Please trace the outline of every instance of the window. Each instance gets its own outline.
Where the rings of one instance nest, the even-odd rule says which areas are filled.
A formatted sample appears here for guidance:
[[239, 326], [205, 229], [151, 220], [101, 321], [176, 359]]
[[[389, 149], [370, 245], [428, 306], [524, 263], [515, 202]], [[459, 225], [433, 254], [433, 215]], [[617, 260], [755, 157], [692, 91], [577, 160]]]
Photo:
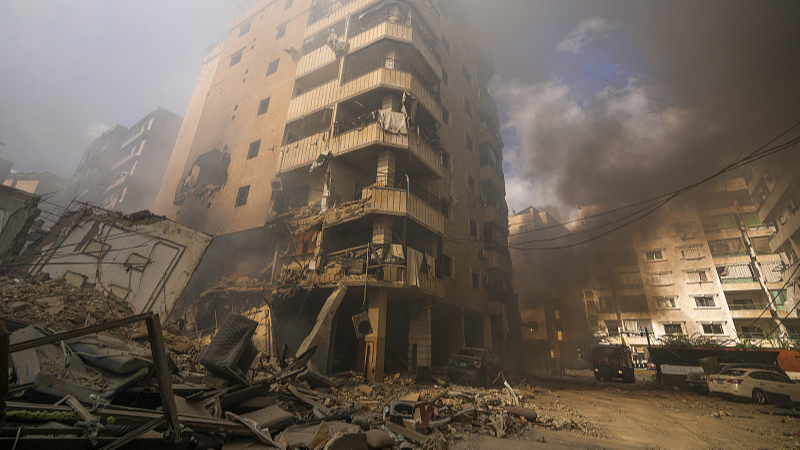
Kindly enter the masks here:
[[746, 213], [742, 215], [744, 220], [747, 225], [749, 230], [757, 230], [766, 229], [768, 226], [762, 223], [757, 213]]
[[239, 31], [239, 38], [250, 31], [251, 23], [253, 22], [248, 22], [240, 26]]
[[729, 309], [733, 311], [740, 310], [755, 310], [755, 306], [752, 299], [742, 299], [744, 298], [737, 299], [733, 298], [729, 298], [728, 303]]
[[619, 285], [623, 286], [632, 287], [642, 287], [641, 274], [637, 272], [632, 272], [630, 273], [623, 273], [615, 274], [615, 279]]
[[452, 258], [449, 256], [442, 254], [440, 257], [442, 270], [442, 274], [445, 276], [450, 277], [452, 276], [452, 268], [451, 270], [452, 262]]
[[654, 286], [667, 286], [672, 284], [671, 276], [671, 272], [664, 272], [660, 273], [653, 273], [649, 274], [651, 279], [651, 284]]
[[471, 152], [474, 152], [474, 144], [473, 139], [469, 136], [465, 136], [466, 145], [467, 149]]
[[257, 157], [260, 149], [261, 140], [256, 140], [258, 141], [255, 141], [250, 144], [248, 152], [247, 157], [248, 160]]
[[710, 296], [698, 296], [700, 297], [695, 297], [695, 302], [697, 307], [704, 308], [708, 308], [717, 306], [715, 304], [714, 298]]
[[280, 59], [276, 59], [270, 63], [268, 67], [267, 73], [266, 75], [268, 76], [277, 71], [279, 65]]
[[477, 237], [478, 233], [477, 228], [477, 224], [474, 220], [470, 219], [469, 222], [469, 229], [470, 235], [474, 236], [472, 237]]
[[242, 49], [232, 55], [231, 58], [229, 66], [230, 67], [240, 62], [242, 58], [243, 54], [243, 49]]
[[675, 297], [656, 297], [657, 305], [658, 303], [658, 308], [663, 309], [675, 309], [676, 307]]
[[450, 167], [450, 156], [448, 152], [442, 151], [442, 163], [443, 167], [448, 168]]
[[449, 125], [450, 121], [450, 116], [449, 111], [445, 108], [443, 106], [442, 111], [442, 118], [444, 123]]
[[678, 223], [674, 224], [675, 234], [683, 239], [690, 239], [694, 237], [693, 227], [691, 222], [685, 222], [683, 223]]
[[664, 324], [664, 333], [667, 334], [679, 334], [677, 335], [683, 334], [682, 325], [678, 323], [679, 324]]
[[641, 232], [641, 236], [643, 240], [656, 239], [659, 237], [658, 231], [658, 227], [650, 227], [652, 228], [647, 228], [642, 230]]
[[465, 109], [469, 116], [472, 117], [473, 113], [473, 111], [471, 103], [465, 98], [464, 103]]
[[247, 202], [247, 200], [249, 195], [250, 185], [239, 188], [236, 199], [235, 203], [235, 207], [244, 206]]
[[442, 34], [441, 41], [441, 42], [443, 46], [448, 53], [451, 53], [451, 46], [449, 40], [443, 35]]
[[442, 70], [442, 80], [445, 85], [449, 85], [449, 75], [443, 68]]
[[700, 283], [707, 282], [711, 281], [708, 276], [707, 270], [694, 270], [692, 271], [687, 271], [686, 273], [687, 283]]
[[784, 288], [783, 290], [770, 290], [770, 297], [773, 301], [778, 311], [785, 311], [785, 304], [787, 297], [787, 292]]
[[480, 274], [476, 271], [472, 271], [472, 277], [471, 279], [472, 283], [472, 287], [476, 289], [480, 289]]
[[703, 332], [704, 334], [719, 335], [723, 334], [723, 329], [722, 324], [715, 324], [711, 323], [713, 324], [702, 324]]
[[468, 187], [471, 191], [475, 186], [475, 179], [470, 175], [468, 175]]
[[278, 27], [276, 36], [276, 40], [279, 39], [283, 38], [285, 36], [286, 26], [287, 25], [280, 25], [282, 26]]
[[709, 246], [712, 256], [741, 255], [745, 254], [745, 249], [741, 238], [735, 238], [731, 239], [713, 240], [708, 241]]
[[285, 7], [285, 9], [289, 9], [293, 4], [293, 0], [286, 0]]
[[740, 337], [747, 338], [763, 338], [764, 334], [763, 330], [759, 325], [748, 326], [742, 325], [741, 330]]
[[706, 217], [702, 219], [702, 224], [705, 231], [710, 232], [726, 230], [731, 229], [736, 229], [736, 224], [734, 219], [732, 215], [728, 214], [716, 216]]
[[465, 66], [462, 66], [462, 74], [464, 78], [467, 82], [469, 84], [471, 84], [471, 76], [469, 72]]
[[695, 245], [697, 246], [685, 247], [681, 247], [680, 250], [682, 259], [702, 259], [701, 250], [701, 245]]
[[647, 261], [658, 261], [663, 260], [665, 259], [662, 250], [647, 250], [649, 251], [645, 251], [645, 257]]
[[261, 99], [258, 110], [258, 115], [261, 115], [267, 112], [269, 107], [270, 99], [271, 98], [267, 98], [262, 100]]

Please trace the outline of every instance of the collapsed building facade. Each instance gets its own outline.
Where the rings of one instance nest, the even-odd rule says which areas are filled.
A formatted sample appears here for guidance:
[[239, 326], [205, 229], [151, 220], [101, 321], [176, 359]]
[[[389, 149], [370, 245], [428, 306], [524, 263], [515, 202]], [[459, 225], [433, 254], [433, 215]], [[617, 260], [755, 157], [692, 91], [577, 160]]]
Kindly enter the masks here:
[[[800, 333], [800, 320], [794, 307], [798, 298], [789, 281], [789, 271], [796, 257], [776, 242], [777, 228], [770, 215], [759, 213], [760, 207], [752, 199], [742, 172], [736, 171], [711, 182], [689, 195], [685, 194], [671, 201], [650, 218], [635, 225], [632, 230], [622, 229], [589, 244], [590, 281], [582, 293], [590, 328], [599, 336], [611, 342], [624, 342], [633, 347], [636, 359], [645, 360], [649, 338], [655, 344], [658, 340], [688, 339], [692, 342], [712, 341], [719, 345], [756, 344], [767, 347], [785, 345], [783, 340]], [[580, 212], [583, 218], [582, 226], [589, 229], [608, 218], [592, 216], [592, 208], [584, 208]]]
[[[244, 303], [268, 298], [277, 327], [275, 342], [295, 351], [331, 305], [336, 304], [315, 357], [324, 371], [358, 370], [379, 381], [385, 372], [446, 365], [451, 354], [461, 347], [487, 347], [503, 354], [508, 339], [519, 333], [516, 299], [512, 287], [499, 118], [486, 87], [494, 72], [491, 56], [467, 33], [469, 21], [458, 2], [357, 0], [341, 1], [260, 1], [230, 24], [227, 40], [207, 56], [167, 171], [156, 210], [216, 237], [208, 252], [217, 256], [200, 265], [203, 281], [189, 286], [183, 298], [200, 304], [175, 312], [175, 321], [204, 316], [205, 323], [194, 324], [198, 332], [230, 310], [231, 294]], [[345, 287], [341, 298], [331, 295]]]

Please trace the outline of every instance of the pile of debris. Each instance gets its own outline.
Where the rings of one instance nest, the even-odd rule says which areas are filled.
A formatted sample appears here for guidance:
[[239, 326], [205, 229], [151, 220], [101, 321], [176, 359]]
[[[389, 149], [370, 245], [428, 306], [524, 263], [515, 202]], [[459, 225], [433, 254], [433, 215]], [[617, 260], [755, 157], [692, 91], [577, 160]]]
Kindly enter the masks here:
[[[3, 320], [11, 332], [11, 374], [6, 418], [0, 439], [8, 448], [16, 441], [20, 448], [44, 446], [55, 438], [83, 447], [117, 448], [130, 443], [191, 448], [363, 449], [371, 448], [442, 449], [458, 439], [479, 434], [500, 437], [523, 437], [538, 419], [530, 385], [512, 385], [499, 376], [496, 389], [455, 388], [433, 377], [422, 381], [397, 373], [382, 383], [367, 384], [362, 375], [350, 372], [325, 377], [311, 360], [317, 347], [313, 346], [295, 358], [258, 351], [252, 340], [259, 323], [239, 314], [228, 314], [208, 344], [162, 330], [159, 316], [151, 313], [127, 317], [124, 303], [105, 298], [93, 288], [73, 288], [59, 280], [36, 283], [6, 278], [1, 286]], [[23, 301], [28, 307], [13, 307]]]

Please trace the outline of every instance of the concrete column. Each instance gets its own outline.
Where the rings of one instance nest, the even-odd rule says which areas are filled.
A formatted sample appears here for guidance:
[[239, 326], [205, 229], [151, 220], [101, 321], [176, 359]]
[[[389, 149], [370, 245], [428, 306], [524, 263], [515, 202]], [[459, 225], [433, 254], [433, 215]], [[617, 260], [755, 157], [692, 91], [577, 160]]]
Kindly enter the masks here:
[[382, 175], [387, 175], [393, 179], [396, 172], [396, 155], [393, 150], [383, 149], [378, 155], [376, 172], [379, 178], [378, 180], [380, 183]]
[[[414, 373], [417, 367], [425, 366], [430, 367], [431, 363], [431, 333], [432, 311], [432, 304], [426, 302], [418, 305], [413, 304], [409, 304], [409, 331], [408, 335], [409, 345], [409, 367]], [[413, 357], [416, 356], [416, 365]], [[416, 345], [416, 353], [414, 351]]]
[[373, 329], [373, 333], [365, 337], [365, 362], [367, 379], [374, 382], [378, 382], [382, 381], [384, 374], [384, 366], [388, 297], [386, 289], [378, 289], [368, 292], [369, 309], [368, 309], [370, 321]]
[[[377, 175], [376, 182], [377, 186], [385, 186], [394, 187], [395, 183], [396, 159], [396, 155], [393, 150], [385, 149], [380, 151], [378, 156], [376, 174]], [[377, 244], [388, 244], [392, 243], [392, 218], [385, 216], [377, 216], [373, 223], [373, 232], [372, 243]]]
[[491, 319], [491, 315], [485, 314], [483, 317], [483, 347], [489, 349], [493, 349], [492, 326]]

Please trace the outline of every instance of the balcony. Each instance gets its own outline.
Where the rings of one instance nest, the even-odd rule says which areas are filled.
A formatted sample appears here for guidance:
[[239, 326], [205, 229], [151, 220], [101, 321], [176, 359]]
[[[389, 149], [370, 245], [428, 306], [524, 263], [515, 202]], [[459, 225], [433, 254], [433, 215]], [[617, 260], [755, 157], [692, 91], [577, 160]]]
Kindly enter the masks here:
[[298, 63], [296, 73], [296, 78], [300, 78], [323, 67], [330, 65], [337, 62], [337, 58], [333, 50], [328, 45], [323, 45], [323, 46], [303, 56]]
[[362, 198], [366, 199], [365, 211], [380, 214], [402, 216], [408, 217], [425, 227], [443, 235], [445, 218], [440, 209], [432, 205], [433, 201], [423, 199], [406, 189], [387, 187], [371, 186], [362, 189]]
[[388, 58], [380, 58], [345, 75], [342, 86], [338, 86], [338, 80], [332, 80], [299, 95], [291, 100], [287, 120], [288, 122], [332, 106], [334, 102], [348, 99], [363, 93], [381, 88], [386, 88], [411, 93], [417, 98], [420, 105], [441, 123], [442, 119], [442, 108], [439, 103], [438, 96], [409, 62]]
[[283, 173], [310, 165], [317, 158], [320, 153], [329, 152], [335, 156], [344, 155], [354, 151], [376, 145], [391, 147], [408, 151], [411, 155], [439, 178], [443, 177], [442, 159], [441, 154], [435, 151], [427, 141], [406, 135], [385, 132], [381, 124], [376, 122], [366, 126], [362, 129], [351, 130], [335, 136], [329, 139], [323, 139], [327, 132], [314, 135], [294, 143], [286, 145], [281, 148], [281, 159], [278, 173]]
[[800, 210], [798, 210], [783, 224], [773, 238], [769, 241], [770, 249], [774, 252], [785, 242], [800, 229]]
[[370, 23], [365, 25], [365, 30], [355, 33], [350, 37], [349, 46], [351, 53], [384, 39], [389, 39], [406, 43], [411, 45], [420, 53], [422, 57], [435, 74], [437, 78], [441, 80], [441, 60], [438, 50], [438, 42], [426, 31], [419, 24], [419, 19], [410, 19], [394, 14], [385, 14], [373, 19]]
[[751, 291], [757, 291], [761, 289], [760, 284], [752, 278], [735, 278], [727, 280], [721, 280], [722, 286], [723, 291], [728, 292]]
[[769, 311], [764, 312], [765, 305], [759, 305], [759, 308], [754, 307], [750, 309], [734, 309], [734, 307], [730, 307], [730, 314], [733, 319], [754, 319], [759, 317], [767, 319], [771, 319], [771, 315]]
[[507, 273], [511, 273], [511, 263], [510, 259], [506, 253], [500, 249], [495, 247], [488, 247], [483, 250], [487, 265], [487, 267], [491, 269], [496, 269]]
[[497, 172], [497, 170], [493, 169], [489, 164], [484, 166], [480, 167], [479, 174], [480, 181], [483, 183], [489, 183], [493, 185], [498, 192], [505, 192], [505, 184], [502, 175]]
[[481, 121], [477, 137], [477, 141], [479, 144], [483, 143], [487, 143], [493, 148], [498, 151], [502, 150], [504, 146], [504, 143], [499, 133], [490, 129], [486, 122]]
[[[329, 28], [334, 24], [342, 20], [349, 15], [365, 9], [379, 3], [384, 0], [353, 0], [348, 2], [347, 0], [333, 0], [329, 5], [321, 7], [312, 8], [305, 33], [304, 38], [308, 38], [316, 34]], [[438, 13], [429, 0], [412, 0], [411, 2], [419, 14], [429, 26], [438, 25]]]
[[508, 225], [508, 219], [507, 212], [500, 211], [497, 206], [488, 204], [484, 207], [483, 216], [483, 223], [490, 222], [496, 224], [502, 229], [505, 229]]
[[499, 119], [498, 112], [496, 105], [491, 96], [482, 88], [480, 92], [480, 95], [476, 103], [479, 114], [484, 113], [495, 123], [499, 123]]
[[[417, 273], [416, 282], [412, 284], [408, 271], [408, 266], [405, 258], [396, 258], [392, 256], [388, 245], [372, 245], [360, 246], [324, 255], [326, 269], [316, 278], [316, 283], [321, 286], [335, 286], [342, 282], [350, 286], [357, 286], [362, 287], [367, 284], [372, 287], [379, 287], [416, 290], [428, 295], [443, 297], [445, 293], [444, 284], [441, 278], [430, 274], [423, 268]], [[347, 268], [362, 272], [359, 274], [347, 274]], [[368, 258], [369, 262], [366, 275], [364, 272], [364, 262]]]

